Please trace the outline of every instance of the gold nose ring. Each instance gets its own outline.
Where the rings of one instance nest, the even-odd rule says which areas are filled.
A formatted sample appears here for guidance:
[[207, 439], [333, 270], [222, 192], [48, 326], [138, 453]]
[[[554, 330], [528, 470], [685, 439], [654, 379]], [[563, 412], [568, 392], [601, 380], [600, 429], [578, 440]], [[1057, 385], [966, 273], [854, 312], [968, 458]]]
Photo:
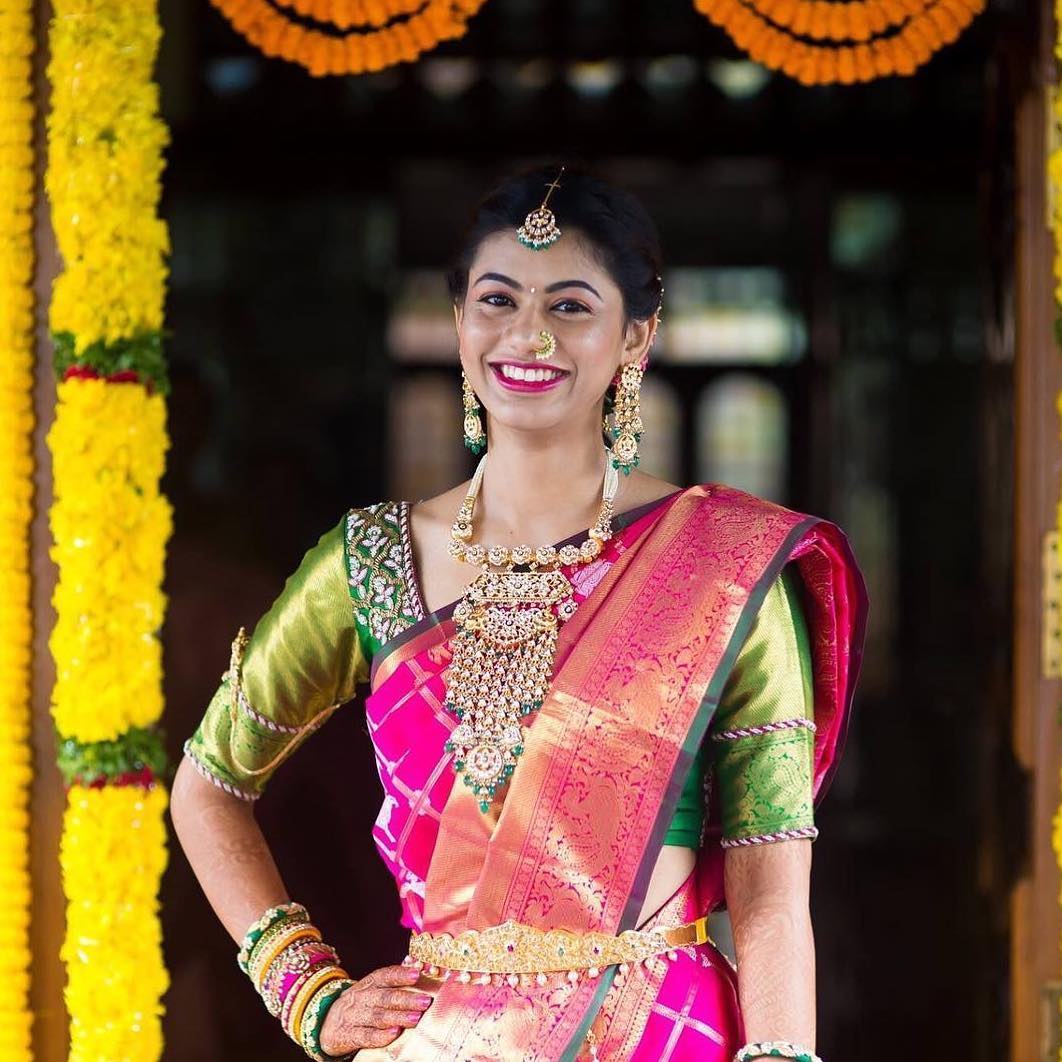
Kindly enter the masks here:
[[532, 348], [537, 360], [545, 360], [552, 357], [556, 350], [556, 338], [552, 333], [546, 330], [539, 331], [540, 345]]

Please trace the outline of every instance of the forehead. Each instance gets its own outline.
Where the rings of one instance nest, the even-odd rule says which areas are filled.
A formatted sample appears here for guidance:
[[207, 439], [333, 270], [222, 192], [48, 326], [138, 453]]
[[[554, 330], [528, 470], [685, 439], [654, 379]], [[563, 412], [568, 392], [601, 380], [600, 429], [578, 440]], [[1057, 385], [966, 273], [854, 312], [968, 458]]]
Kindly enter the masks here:
[[480, 274], [486, 271], [503, 273], [525, 286], [542, 286], [559, 280], [582, 279], [592, 283], [604, 294], [600, 285], [615, 287], [607, 271], [597, 261], [587, 243], [578, 231], [562, 228], [562, 236], [550, 246], [536, 250], [526, 247], [517, 240], [515, 228], [494, 233], [487, 237], [480, 243], [469, 270], [469, 285], [474, 284]]

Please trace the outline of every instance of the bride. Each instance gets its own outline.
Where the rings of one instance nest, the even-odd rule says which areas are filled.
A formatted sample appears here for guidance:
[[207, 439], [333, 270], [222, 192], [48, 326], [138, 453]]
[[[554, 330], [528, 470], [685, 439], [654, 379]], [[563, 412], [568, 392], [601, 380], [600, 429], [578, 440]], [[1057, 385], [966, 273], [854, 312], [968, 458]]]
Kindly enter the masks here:
[[[216, 914], [240, 948], [239, 961], [286, 1033], [312, 1057], [417, 1060], [555, 1059], [680, 1060], [815, 1059], [815, 949], [808, 900], [815, 809], [838, 763], [859, 666], [867, 605], [864, 584], [844, 533], [833, 524], [719, 483], [675, 485], [638, 469], [639, 389], [660, 320], [661, 262], [656, 228], [634, 196], [586, 172], [553, 169], [514, 174], [481, 200], [449, 276], [460, 352], [465, 443], [479, 459], [471, 479], [424, 501], [388, 500], [349, 510], [305, 555], [268, 612], [233, 642], [230, 666], [186, 748], [172, 793], [172, 816], [182, 846]], [[290, 898], [252, 811], [271, 774], [362, 685], [384, 796], [372, 837], [396, 884], [410, 948], [397, 964], [351, 979], [306, 909]], [[707, 915], [725, 905], [730, 913], [738, 962], [735, 969], [707, 936]]]

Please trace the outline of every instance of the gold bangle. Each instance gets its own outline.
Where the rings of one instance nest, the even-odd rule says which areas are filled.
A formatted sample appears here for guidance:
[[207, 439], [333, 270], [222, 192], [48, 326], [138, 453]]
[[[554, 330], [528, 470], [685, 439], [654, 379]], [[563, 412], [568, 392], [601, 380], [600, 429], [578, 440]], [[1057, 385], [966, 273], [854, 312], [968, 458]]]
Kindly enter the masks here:
[[269, 1013], [275, 1017], [281, 1013], [282, 1001], [278, 996], [287, 975], [294, 974], [304, 976], [325, 963], [338, 964], [339, 959], [335, 949], [323, 942], [310, 939], [297, 941], [285, 948], [264, 973], [261, 994]]
[[[326, 1055], [320, 1045], [320, 1032], [329, 1009], [348, 988], [352, 987], [356, 983], [351, 979], [344, 976], [323, 983], [312, 995], [304, 1012], [300, 1033], [301, 1046], [306, 1054], [317, 1062], [327, 1062], [336, 1056]], [[330, 996], [331, 1001], [322, 1014], [322, 1002]]]
[[302, 924], [291, 928], [277, 937], [270, 945], [269, 950], [263, 953], [263, 959], [252, 967], [252, 979], [257, 991], [261, 994], [266, 974], [271, 963], [291, 944], [302, 939], [322, 940], [320, 932], [316, 927], [306, 924]]
[[243, 937], [237, 957], [238, 966], [247, 973], [250, 956], [256, 945], [270, 928], [284, 921], [309, 923], [309, 914], [303, 905], [293, 902], [287, 902], [269, 908], [250, 926]]
[[299, 925], [289, 929], [271, 941], [267, 949], [263, 951], [261, 960], [252, 967], [253, 982], [258, 992], [262, 992], [267, 973], [271, 965], [288, 946], [301, 940], [321, 940], [320, 932], [313, 925]]
[[313, 926], [308, 917], [296, 916], [280, 919], [263, 932], [251, 949], [248, 958], [245, 971], [252, 980], [256, 980], [251, 971], [259, 971], [262, 957], [280, 935], [288, 932], [296, 926]]
[[309, 977], [298, 990], [289, 1015], [289, 1020], [286, 1027], [289, 1037], [301, 1046], [301, 1027], [308, 1003], [319, 987], [334, 979], [346, 978], [350, 976], [339, 966], [327, 966], [316, 972]]
[[255, 985], [259, 982], [256, 973], [260, 972], [261, 958], [280, 934], [287, 932], [296, 925], [303, 926], [311, 924], [308, 919], [297, 918], [295, 919], [281, 919], [262, 933], [251, 950], [245, 968], [245, 972]]
[[285, 996], [283, 1003], [277, 1015], [285, 1032], [291, 1035], [289, 1026], [291, 1013], [299, 997], [299, 993], [309, 980], [325, 969], [333, 969], [337, 964], [338, 960], [335, 962], [317, 966], [300, 974]]

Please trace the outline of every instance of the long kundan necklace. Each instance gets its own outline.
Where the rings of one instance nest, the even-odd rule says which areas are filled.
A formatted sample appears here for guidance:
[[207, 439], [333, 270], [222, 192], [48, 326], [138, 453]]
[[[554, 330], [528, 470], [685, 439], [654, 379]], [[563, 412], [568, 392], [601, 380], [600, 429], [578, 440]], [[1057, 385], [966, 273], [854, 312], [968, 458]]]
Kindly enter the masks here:
[[474, 505], [481, 486], [487, 454], [481, 458], [451, 530], [450, 555], [482, 568], [452, 613], [458, 626], [448, 673], [446, 706], [458, 720], [445, 749], [454, 753], [454, 767], [478, 798], [481, 811], [487, 812], [496, 791], [511, 775], [525, 744], [521, 720], [542, 705], [551, 682], [559, 625], [574, 615], [577, 606], [571, 582], [561, 567], [592, 562], [612, 535], [613, 504], [619, 480], [607, 447], [600, 513], [587, 538], [579, 545], [552, 546], [487, 546], [471, 542]]

